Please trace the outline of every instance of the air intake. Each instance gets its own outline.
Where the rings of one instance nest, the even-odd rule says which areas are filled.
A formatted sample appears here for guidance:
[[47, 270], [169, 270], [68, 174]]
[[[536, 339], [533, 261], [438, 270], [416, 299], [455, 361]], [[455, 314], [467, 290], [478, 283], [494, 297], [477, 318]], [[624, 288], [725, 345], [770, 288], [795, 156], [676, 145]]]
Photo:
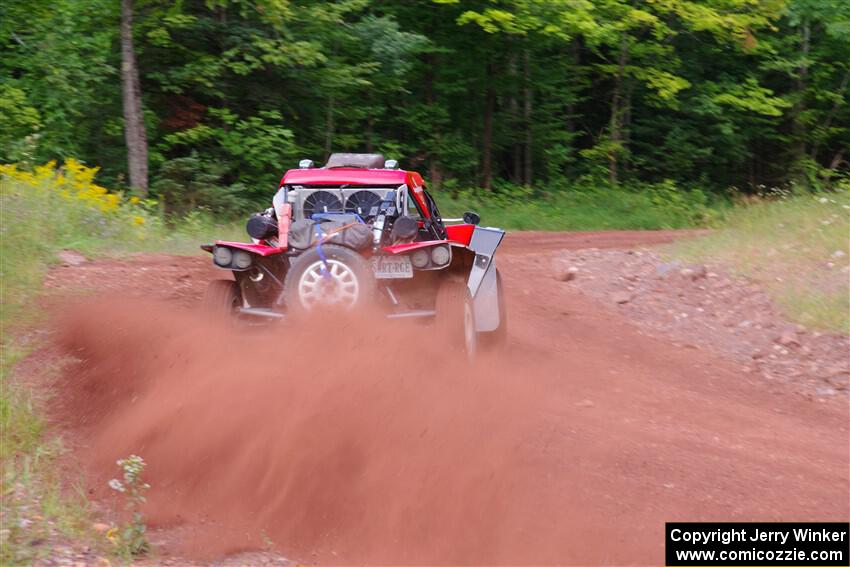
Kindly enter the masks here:
[[329, 158], [325, 166], [327, 168], [353, 168], [376, 169], [381, 169], [384, 167], [385, 159], [381, 154], [367, 154], [345, 153], [333, 153]]

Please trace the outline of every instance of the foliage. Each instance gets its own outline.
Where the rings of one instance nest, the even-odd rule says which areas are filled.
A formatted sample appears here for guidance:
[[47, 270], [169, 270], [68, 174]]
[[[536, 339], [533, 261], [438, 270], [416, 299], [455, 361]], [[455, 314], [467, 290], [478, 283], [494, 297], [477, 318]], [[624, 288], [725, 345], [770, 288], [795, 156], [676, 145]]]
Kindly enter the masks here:
[[[13, 99], [18, 121], [22, 111], [32, 116], [18, 127], [26, 127], [31, 135], [38, 126], [39, 140], [32, 163], [60, 158], [66, 155], [84, 156], [94, 162], [107, 162], [103, 158], [112, 152], [100, 153], [96, 146], [105, 141], [102, 130], [106, 118], [120, 115], [120, 107], [113, 104], [120, 99], [120, 86], [113, 43], [117, 37], [117, 3], [104, 0], [54, 0], [37, 3], [13, 0], [0, 6], [0, 37], [4, 38], [0, 52], [0, 81], [3, 85], [4, 100], [10, 91], [24, 94]], [[3, 139], [0, 160], [11, 162], [21, 159], [14, 148], [20, 144], [20, 140], [12, 141], [12, 152]], [[121, 147], [120, 138], [112, 137], [110, 141]], [[109, 90], [115, 90], [114, 96], [103, 96]], [[31, 119], [37, 115], [37, 124]]]
[[792, 196], [786, 191], [776, 191], [751, 199], [728, 211], [720, 228], [708, 236], [690, 241], [684, 241], [674, 246], [671, 253], [696, 261], [718, 263], [761, 282], [792, 319], [806, 326], [849, 334], [850, 300], [850, 277], [850, 244], [847, 237], [850, 232], [850, 181], [840, 181], [840, 190], [834, 193], [808, 194]]
[[242, 215], [251, 205], [244, 195], [246, 189], [240, 184], [235, 184], [229, 187], [222, 186], [223, 169], [215, 163], [201, 159], [195, 151], [190, 156], [169, 160], [162, 165], [159, 176], [152, 186], [152, 195], [160, 199], [167, 214], [180, 216], [201, 211], [212, 213], [219, 217], [230, 218]]
[[[152, 176], [167, 211], [182, 212], [205, 206], [227, 215], [245, 200], [264, 205], [283, 171], [305, 156], [321, 162], [330, 151], [382, 151], [425, 173], [433, 186], [470, 187], [489, 182], [569, 188], [587, 177], [640, 190], [668, 182], [722, 194], [730, 185], [754, 193], [759, 185], [825, 188], [848, 171], [850, 136], [850, 3], [840, 0], [290, 0], [276, 2], [136, 0], [135, 39], [148, 132]], [[100, 0], [55, 0], [39, 4], [10, 0], [0, 8], [0, 95], [0, 161], [38, 163], [74, 154], [104, 166], [100, 177], [119, 189], [126, 180], [119, 69], [117, 3]]]
[[41, 120], [38, 110], [27, 103], [25, 91], [7, 84], [0, 84], [0, 147], [3, 154], [0, 158], [13, 162], [28, 159], [27, 149], [33, 142], [41, 125]]

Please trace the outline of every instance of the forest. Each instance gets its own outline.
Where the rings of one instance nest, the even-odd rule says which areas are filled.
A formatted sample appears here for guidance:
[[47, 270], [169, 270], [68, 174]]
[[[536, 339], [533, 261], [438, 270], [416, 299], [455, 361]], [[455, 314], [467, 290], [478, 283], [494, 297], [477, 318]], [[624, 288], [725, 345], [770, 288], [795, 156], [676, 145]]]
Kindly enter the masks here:
[[306, 157], [321, 163], [333, 151], [379, 152], [423, 173], [433, 188], [448, 192], [473, 189], [481, 196], [521, 190], [538, 197], [589, 187], [639, 191], [659, 185], [683, 194], [694, 191], [717, 195], [828, 188], [850, 173], [850, 2], [843, 0], [133, 0], [5, 0], [0, 7], [0, 162], [32, 165], [71, 157], [100, 168], [99, 179], [107, 186], [158, 199], [168, 212], [183, 213], [201, 205], [221, 214], [238, 214], [248, 203], [265, 202], [284, 171]]

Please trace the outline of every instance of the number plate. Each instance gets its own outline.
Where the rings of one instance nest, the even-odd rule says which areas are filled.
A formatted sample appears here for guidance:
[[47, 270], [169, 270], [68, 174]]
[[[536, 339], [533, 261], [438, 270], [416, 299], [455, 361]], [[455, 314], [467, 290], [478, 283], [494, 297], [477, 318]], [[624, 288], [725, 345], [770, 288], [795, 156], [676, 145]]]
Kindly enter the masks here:
[[372, 259], [372, 267], [374, 275], [377, 279], [386, 279], [409, 278], [413, 278], [413, 270], [409, 257], [405, 256], [374, 256]]

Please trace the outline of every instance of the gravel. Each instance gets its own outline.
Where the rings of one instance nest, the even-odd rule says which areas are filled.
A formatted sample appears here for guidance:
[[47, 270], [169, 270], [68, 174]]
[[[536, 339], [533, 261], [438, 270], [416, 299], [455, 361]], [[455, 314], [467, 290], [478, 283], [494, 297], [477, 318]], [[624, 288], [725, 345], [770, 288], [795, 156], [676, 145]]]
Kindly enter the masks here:
[[850, 375], [850, 338], [839, 334], [809, 330], [788, 320], [757, 282], [727, 273], [717, 266], [693, 265], [664, 261], [657, 252], [648, 249], [628, 250], [587, 249], [559, 252], [555, 266], [572, 266], [581, 276], [564, 284], [574, 286], [583, 293], [616, 306], [618, 311], [647, 333], [716, 353], [739, 363], [750, 373], [759, 374], [768, 379], [787, 383], [808, 396], [828, 397], [848, 394]]

